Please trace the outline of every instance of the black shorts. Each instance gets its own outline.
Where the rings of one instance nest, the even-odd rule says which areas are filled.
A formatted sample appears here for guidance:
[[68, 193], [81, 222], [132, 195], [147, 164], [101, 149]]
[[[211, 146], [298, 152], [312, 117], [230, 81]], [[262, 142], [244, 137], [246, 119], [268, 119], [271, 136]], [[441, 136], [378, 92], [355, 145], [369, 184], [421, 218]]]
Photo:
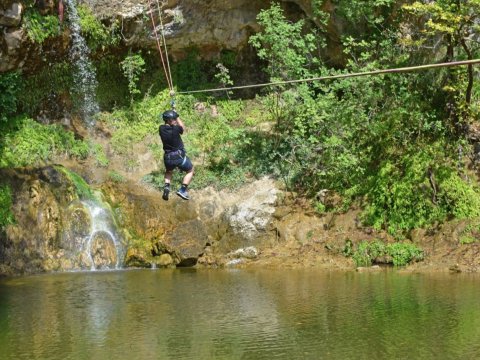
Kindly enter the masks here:
[[171, 171], [177, 168], [185, 172], [192, 170], [193, 166], [190, 160], [186, 155], [184, 151], [179, 150], [174, 152], [166, 153], [164, 155], [164, 164], [167, 171]]

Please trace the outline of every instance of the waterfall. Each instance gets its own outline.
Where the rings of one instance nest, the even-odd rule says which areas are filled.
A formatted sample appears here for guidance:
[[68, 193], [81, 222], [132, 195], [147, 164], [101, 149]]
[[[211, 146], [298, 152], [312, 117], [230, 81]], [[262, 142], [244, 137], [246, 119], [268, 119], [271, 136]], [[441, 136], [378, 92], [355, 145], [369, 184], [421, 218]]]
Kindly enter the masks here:
[[82, 201], [82, 203], [89, 213], [91, 218], [91, 228], [89, 234], [85, 237], [83, 245], [83, 252], [91, 262], [90, 269], [95, 270], [98, 268], [111, 268], [114, 266], [115, 269], [121, 268], [123, 260], [125, 255], [125, 251], [121, 241], [121, 237], [117, 230], [116, 225], [110, 210], [93, 201]]
[[90, 126], [94, 125], [94, 115], [99, 112], [99, 106], [96, 100], [96, 93], [97, 83], [95, 70], [89, 59], [90, 52], [85, 40], [81, 34], [80, 19], [76, 7], [76, 0], [66, 0], [66, 4], [70, 26], [72, 44], [70, 50], [70, 56], [75, 67], [74, 78], [75, 87], [79, 94], [79, 104], [83, 120]]

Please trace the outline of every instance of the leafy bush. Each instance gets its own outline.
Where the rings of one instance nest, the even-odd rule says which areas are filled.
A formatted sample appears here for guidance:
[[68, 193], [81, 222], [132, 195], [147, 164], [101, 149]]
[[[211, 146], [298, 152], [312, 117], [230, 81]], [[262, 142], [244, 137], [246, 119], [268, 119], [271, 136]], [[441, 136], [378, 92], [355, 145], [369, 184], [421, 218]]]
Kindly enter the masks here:
[[460, 219], [469, 219], [480, 216], [480, 190], [473, 185], [468, 183], [458, 175], [456, 169], [445, 169], [443, 173], [441, 181], [439, 185], [441, 190], [440, 197], [442, 204], [453, 217]]
[[107, 156], [103, 147], [99, 144], [97, 144], [91, 143], [90, 146], [92, 154], [95, 157], [97, 166], [102, 167], [107, 167], [109, 163], [109, 160]]
[[377, 258], [385, 256], [391, 257], [394, 266], [404, 266], [413, 261], [418, 261], [423, 259], [423, 251], [413, 244], [409, 243], [402, 243], [398, 242], [396, 243], [386, 244], [377, 240], [372, 242], [363, 241], [358, 245], [356, 250], [353, 253], [352, 258], [357, 266], [371, 266], [373, 262]]
[[94, 50], [100, 47], [103, 49], [108, 46], [117, 45], [120, 41], [120, 36], [118, 32], [119, 28], [119, 24], [115, 20], [110, 26], [106, 26], [95, 16], [90, 8], [85, 4], [79, 4], [77, 8], [80, 19], [80, 25], [82, 33], [86, 39], [88, 45], [91, 50]]
[[[29, 90], [20, 92], [18, 96], [19, 101], [19, 110], [31, 116], [35, 116], [46, 104], [49, 108], [56, 107], [62, 97], [67, 102], [72, 101], [71, 89], [73, 88], [73, 76], [72, 65], [67, 62], [59, 62], [45, 68], [35, 74], [23, 75], [24, 88]], [[62, 106], [60, 103], [58, 106]]]
[[198, 49], [193, 48], [188, 50], [186, 58], [171, 64], [171, 68], [173, 81], [179, 89], [186, 90], [196, 90], [196, 89], [209, 86], [209, 79], [208, 72], [206, 69], [205, 63], [200, 60], [199, 52]]
[[111, 111], [115, 108], [120, 108], [124, 106], [128, 106], [130, 102], [127, 79], [123, 75], [122, 70], [120, 66], [121, 58], [113, 55], [104, 55], [99, 61], [95, 62], [98, 83], [97, 92], [97, 100], [101, 108], [105, 111]]
[[115, 128], [111, 140], [111, 145], [114, 152], [120, 155], [128, 155], [132, 153], [134, 145], [142, 141], [149, 135], [158, 134], [158, 128], [161, 122], [160, 116], [165, 110], [169, 108], [169, 96], [167, 90], [152, 97], [147, 96], [142, 100], [137, 102], [133, 102], [129, 108], [115, 110], [111, 113], [104, 113], [100, 115], [99, 121], [104, 121]]
[[0, 74], [0, 122], [4, 122], [7, 121], [8, 117], [14, 114], [17, 110], [18, 96], [20, 92], [21, 88], [21, 78], [18, 72], [9, 72]]
[[266, 70], [272, 79], [280, 79], [303, 78], [311, 75], [310, 68], [319, 64], [319, 60], [314, 54], [322, 40], [321, 38], [317, 38], [311, 33], [306, 33], [303, 31], [304, 25], [303, 19], [295, 23], [287, 21], [279, 4], [274, 2], [269, 9], [263, 10], [258, 14], [257, 19], [258, 23], [263, 27], [262, 31], [250, 37], [249, 42], [257, 51], [259, 58], [263, 60], [268, 60], [268, 65]]
[[24, 18], [24, 27], [26, 30], [28, 38], [33, 42], [41, 44], [49, 37], [59, 35], [60, 23], [58, 17], [53, 15], [48, 15], [42, 16], [36, 9], [30, 8], [25, 11]]
[[130, 93], [132, 97], [136, 94], [140, 94], [140, 90], [137, 88], [137, 84], [140, 78], [140, 75], [145, 72], [145, 62], [141, 55], [142, 54], [133, 54], [129, 53], [129, 54], [120, 64], [123, 71], [124, 76], [128, 79], [128, 86]]
[[42, 164], [52, 160], [53, 156], [65, 155], [80, 158], [86, 158], [89, 154], [89, 147], [87, 143], [75, 139], [73, 133], [66, 131], [59, 125], [42, 125], [27, 117], [21, 117], [13, 120], [9, 130], [4, 132], [0, 138], [0, 167], [17, 167]]
[[13, 203], [11, 190], [8, 185], [0, 185], [0, 229], [2, 229], [6, 226], [10, 224], [14, 223], [14, 217], [11, 208]]
[[352, 257], [357, 267], [362, 266], [371, 266], [373, 261], [378, 257], [384, 255], [386, 251], [386, 247], [384, 243], [377, 241], [372, 242], [362, 241], [358, 246], [356, 250], [353, 254]]
[[387, 245], [386, 250], [386, 254], [392, 257], [394, 266], [404, 266], [408, 264], [413, 261], [423, 260], [424, 256], [423, 250], [417, 248], [414, 244], [408, 243], [393, 243]]

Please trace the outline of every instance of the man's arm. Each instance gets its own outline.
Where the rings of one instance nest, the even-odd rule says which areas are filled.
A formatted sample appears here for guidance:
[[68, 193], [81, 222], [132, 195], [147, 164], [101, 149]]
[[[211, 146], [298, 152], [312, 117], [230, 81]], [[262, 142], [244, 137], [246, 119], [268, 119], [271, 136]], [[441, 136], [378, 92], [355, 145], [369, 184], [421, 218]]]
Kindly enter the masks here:
[[183, 122], [180, 118], [179, 116], [176, 120], [179, 127], [180, 126], [182, 129], [184, 133], [186, 130], [186, 128]]

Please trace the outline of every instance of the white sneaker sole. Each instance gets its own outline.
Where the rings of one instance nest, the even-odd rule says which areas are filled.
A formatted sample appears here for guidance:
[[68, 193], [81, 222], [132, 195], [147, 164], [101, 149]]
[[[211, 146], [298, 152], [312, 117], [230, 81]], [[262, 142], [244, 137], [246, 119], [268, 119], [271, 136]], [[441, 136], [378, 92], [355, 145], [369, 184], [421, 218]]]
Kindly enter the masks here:
[[175, 193], [180, 197], [185, 200], [189, 200], [190, 199], [189, 196], [185, 196], [185, 195], [179, 192]]

